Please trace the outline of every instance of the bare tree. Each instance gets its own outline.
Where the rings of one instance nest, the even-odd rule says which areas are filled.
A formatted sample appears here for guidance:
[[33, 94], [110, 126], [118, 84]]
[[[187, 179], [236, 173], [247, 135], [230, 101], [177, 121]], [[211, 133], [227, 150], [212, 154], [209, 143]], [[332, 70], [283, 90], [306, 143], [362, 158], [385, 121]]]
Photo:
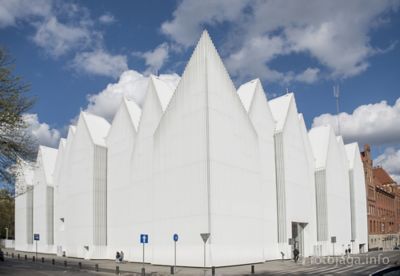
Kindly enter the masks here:
[[27, 96], [29, 86], [21, 80], [21, 78], [13, 74], [14, 67], [14, 63], [5, 49], [0, 48], [0, 181], [4, 184], [8, 185], [9, 190], [13, 190], [14, 185], [17, 174], [21, 171], [18, 167], [20, 163], [19, 160], [33, 161], [35, 157], [37, 148], [37, 144], [33, 139], [27, 130], [27, 125], [22, 115], [31, 108], [34, 102], [33, 98]]

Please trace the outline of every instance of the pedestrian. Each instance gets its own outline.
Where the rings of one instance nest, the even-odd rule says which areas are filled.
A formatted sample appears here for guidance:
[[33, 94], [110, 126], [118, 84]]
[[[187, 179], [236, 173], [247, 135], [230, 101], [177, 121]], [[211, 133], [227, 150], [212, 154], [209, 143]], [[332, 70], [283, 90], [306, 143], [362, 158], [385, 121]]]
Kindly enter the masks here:
[[119, 252], [117, 250], [116, 255], [116, 261], [117, 263], [120, 262], [120, 257], [121, 257]]
[[351, 248], [349, 244], [348, 246], [348, 253], [350, 256], [351, 252]]
[[123, 262], [124, 258], [124, 253], [121, 249], [120, 258], [120, 262]]
[[299, 251], [296, 247], [293, 251], [294, 259], [294, 260], [296, 264], [299, 258]]
[[345, 249], [345, 256], [349, 255], [348, 254], [348, 249]]

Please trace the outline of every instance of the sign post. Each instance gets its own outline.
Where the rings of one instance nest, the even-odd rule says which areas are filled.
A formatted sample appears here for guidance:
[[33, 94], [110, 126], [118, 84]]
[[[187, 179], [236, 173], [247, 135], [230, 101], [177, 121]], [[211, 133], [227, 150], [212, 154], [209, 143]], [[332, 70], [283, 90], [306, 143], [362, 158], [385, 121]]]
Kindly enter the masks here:
[[40, 235], [38, 234], [34, 234], [34, 238], [36, 245], [36, 255], [35, 253], [36, 257], [35, 257], [37, 260], [37, 243], [40, 239]]
[[204, 269], [206, 266], [206, 244], [208, 239], [210, 235], [210, 233], [201, 233], [200, 235], [204, 243]]
[[176, 267], [176, 248], [177, 242], [179, 238], [178, 234], [175, 233], [173, 236], [174, 244], [174, 267]]
[[145, 244], [149, 243], [148, 242], [148, 234], [141, 234], [140, 237], [140, 243], [142, 243], [143, 251], [142, 261], [143, 263], [143, 267], [144, 269], [145, 255]]
[[331, 236], [331, 241], [333, 248], [333, 256], [335, 256], [335, 250], [336, 236]]

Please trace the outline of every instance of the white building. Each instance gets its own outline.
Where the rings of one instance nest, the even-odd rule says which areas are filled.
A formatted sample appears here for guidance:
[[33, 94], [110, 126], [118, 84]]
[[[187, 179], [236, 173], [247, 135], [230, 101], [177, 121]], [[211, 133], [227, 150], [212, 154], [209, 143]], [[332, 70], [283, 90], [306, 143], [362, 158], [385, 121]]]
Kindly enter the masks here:
[[[149, 242], [146, 246], [145, 262], [171, 266], [174, 262], [174, 233], [179, 235], [176, 254], [178, 265], [195, 266], [221, 266], [260, 262], [282, 258], [290, 258], [294, 247], [298, 247], [302, 256], [334, 254], [329, 239], [333, 235], [337, 239], [335, 254], [340, 254], [351, 242], [354, 252], [366, 245], [366, 214], [363, 169], [356, 146], [344, 146], [341, 138], [337, 139], [329, 128], [312, 129], [308, 135], [303, 117], [297, 110], [293, 93], [268, 101], [260, 81], [256, 80], [243, 84], [237, 91], [208, 35], [204, 32], [187, 65], [176, 89], [157, 77], [151, 75], [144, 103], [141, 107], [129, 100], [123, 99], [111, 125], [102, 118], [82, 112], [76, 127], [71, 126], [66, 139], [60, 141], [57, 156], [50, 167], [52, 181], [37, 174], [35, 187], [54, 187], [53, 246], [51, 250], [51, 227], [47, 226], [47, 247], [40, 250], [70, 257], [114, 259], [116, 251], [123, 251], [127, 261], [142, 261], [143, 254], [140, 234], [148, 234]], [[27, 193], [19, 198], [16, 204], [17, 250], [32, 250], [33, 225], [39, 226], [43, 220], [43, 207]], [[205, 249], [200, 233], [210, 233]], [[34, 192], [44, 196], [43, 188]], [[339, 222], [347, 221], [346, 226]]]
[[[350, 187], [348, 177], [348, 170], [347, 159], [342, 140], [336, 138], [332, 129], [330, 126], [320, 126], [310, 130], [309, 135], [315, 159], [315, 181], [317, 212], [318, 255], [337, 255], [344, 254], [351, 240]], [[331, 240], [333, 236], [336, 240], [333, 244]]]
[[57, 149], [49, 148], [50, 147], [40, 146], [37, 157], [36, 164], [34, 171], [33, 182], [33, 234], [39, 234], [39, 241], [37, 241], [38, 252], [47, 253], [55, 253], [54, 248], [54, 197], [53, 174], [57, 156]]
[[353, 143], [351, 144], [345, 145], [346, 152], [349, 163], [349, 178], [351, 202], [351, 230], [352, 252], [357, 253], [365, 253], [368, 249], [368, 225], [366, 213], [367, 213], [366, 191], [363, 165], [360, 157], [360, 151], [357, 143]]
[[21, 171], [18, 175], [16, 181], [15, 213], [15, 250], [22, 251], [30, 251], [34, 250], [33, 247], [33, 171], [34, 173], [33, 167], [28, 164], [22, 164], [21, 167]]
[[316, 231], [314, 173], [314, 164], [311, 157], [312, 153], [309, 151], [307, 135], [302, 117], [299, 116], [293, 94], [289, 93], [281, 97], [273, 99], [269, 102], [272, 113], [276, 121], [276, 125], [274, 137], [275, 141], [276, 177], [277, 218], [278, 238], [279, 250], [287, 256], [291, 256], [292, 249], [293, 245], [299, 248], [300, 255], [305, 256], [309, 256], [314, 254], [314, 246], [316, 243]]

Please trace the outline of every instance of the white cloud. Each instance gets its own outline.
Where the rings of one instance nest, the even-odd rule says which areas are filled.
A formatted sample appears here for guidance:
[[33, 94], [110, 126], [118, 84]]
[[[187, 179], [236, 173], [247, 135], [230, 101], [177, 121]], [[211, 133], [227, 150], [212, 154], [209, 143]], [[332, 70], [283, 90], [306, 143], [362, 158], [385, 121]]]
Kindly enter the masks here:
[[318, 73], [321, 71], [317, 68], [308, 68], [296, 76], [295, 77], [294, 79], [298, 81], [308, 83], [312, 83], [316, 82], [318, 78]]
[[99, 17], [99, 21], [104, 24], [111, 24], [115, 22], [116, 21], [113, 15], [109, 13], [105, 13], [107, 14], [104, 14]]
[[124, 55], [113, 55], [100, 49], [92, 52], [86, 52], [78, 53], [73, 60], [71, 65], [74, 69], [78, 71], [82, 71], [86, 73], [95, 75], [108, 76], [116, 78], [124, 71], [128, 69], [127, 61], [127, 57]]
[[146, 74], [150, 73], [157, 74], [159, 70], [169, 58], [169, 47], [167, 43], [162, 43], [153, 50], [142, 53], [143, 52], [137, 52], [133, 53], [133, 55], [144, 59], [146, 64], [147, 68], [145, 71], [145, 75]]
[[28, 127], [27, 129], [30, 134], [37, 140], [38, 144], [57, 148], [60, 137], [60, 131], [54, 128], [51, 128], [48, 124], [43, 122], [39, 122], [39, 119], [37, 114], [32, 114], [28, 113], [23, 115], [24, 121], [27, 123]]
[[92, 36], [88, 29], [81, 27], [70, 26], [63, 24], [58, 21], [56, 17], [51, 17], [44, 22], [38, 25], [37, 31], [32, 40], [39, 46], [46, 50], [46, 52], [50, 54], [55, 57], [58, 57], [64, 54], [68, 51], [75, 48], [81, 47], [85, 47], [91, 43]]
[[[400, 142], [400, 97], [393, 106], [388, 105], [386, 101], [383, 101], [379, 103], [364, 105], [357, 107], [352, 114], [344, 113], [339, 113], [340, 127], [340, 131], [346, 142], [358, 141], [361, 145], [366, 143], [371, 144], [380, 145]], [[313, 127], [323, 125], [331, 125], [337, 134], [337, 116], [330, 114], [323, 114], [313, 119]]]
[[[88, 98], [89, 103], [86, 109], [90, 113], [104, 117], [109, 121], [111, 121], [120, 104], [123, 97], [133, 100], [141, 106], [143, 103], [148, 84], [149, 78], [133, 70], [129, 70], [122, 73], [117, 83], [108, 84], [106, 88], [97, 94], [89, 95]], [[168, 74], [166, 75], [160, 75], [159, 79], [163, 80], [173, 87], [175, 88], [180, 78], [177, 74]]]
[[[162, 32], [172, 38], [175, 42], [187, 47], [194, 44], [202, 29], [206, 26], [217, 26], [228, 22], [230, 27], [226, 31], [224, 48], [228, 66], [234, 76], [246, 79], [248, 74], [256, 75], [271, 81], [302, 81], [308, 83], [316, 81], [319, 75], [331, 78], [345, 78], [354, 76], [363, 72], [368, 68], [368, 57], [385, 52], [375, 48], [371, 43], [370, 30], [379, 28], [382, 22], [388, 21], [386, 17], [389, 11], [398, 9], [400, 2], [387, 0], [367, 2], [361, 0], [347, 1], [296, 1], [285, 0], [277, 1], [182, 1], [174, 12], [172, 20], [164, 22], [161, 27]], [[304, 75], [300, 74], [296, 77], [293, 72], [280, 72], [271, 67], [271, 63], [274, 59], [289, 54], [301, 54], [310, 56], [319, 62], [319, 71], [304, 68]], [[264, 54], [256, 44], [265, 45]], [[322, 69], [324, 74], [318, 74]]]
[[193, 45], [199, 37], [204, 27], [203, 24], [208, 24], [213, 25], [218, 23], [229, 22], [238, 18], [241, 14], [242, 9], [246, 6], [247, 2], [242, 0], [226, 0], [214, 1], [206, 0], [202, 1], [192, 0], [182, 1], [174, 12], [172, 20], [163, 23], [161, 27], [161, 31], [172, 38], [178, 43], [187, 46]]
[[380, 155], [374, 160], [374, 164], [380, 166], [386, 170], [396, 182], [400, 185], [400, 149], [396, 150], [395, 148], [391, 147], [385, 149], [384, 153]]
[[0, 28], [6, 28], [4, 27], [14, 26], [20, 21], [29, 21], [34, 19], [39, 18], [45, 17], [49, 15], [51, 11], [51, 0], [36, 0], [34, 5], [31, 0], [2, 0], [0, 3]]

